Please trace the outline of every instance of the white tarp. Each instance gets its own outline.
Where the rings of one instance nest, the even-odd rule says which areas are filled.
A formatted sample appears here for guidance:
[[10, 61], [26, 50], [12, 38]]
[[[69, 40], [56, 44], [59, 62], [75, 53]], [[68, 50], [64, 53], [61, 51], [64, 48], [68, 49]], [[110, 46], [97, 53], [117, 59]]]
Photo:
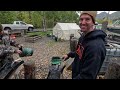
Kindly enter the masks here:
[[81, 29], [80, 28], [76, 23], [57, 23], [53, 29], [53, 35], [54, 35], [59, 38], [61, 39], [68, 40], [70, 39], [70, 35], [73, 34], [74, 34], [74, 37], [79, 38], [80, 36], [81, 35], [77, 32]]

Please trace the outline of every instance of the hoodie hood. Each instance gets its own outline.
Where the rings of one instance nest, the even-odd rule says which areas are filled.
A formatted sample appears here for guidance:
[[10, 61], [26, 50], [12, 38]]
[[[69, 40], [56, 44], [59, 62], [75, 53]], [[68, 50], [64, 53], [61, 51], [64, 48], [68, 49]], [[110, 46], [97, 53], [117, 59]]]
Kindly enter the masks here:
[[97, 38], [102, 38], [105, 42], [105, 38], [107, 35], [104, 31], [100, 30], [95, 30], [93, 31], [92, 31], [89, 33], [85, 35], [85, 39], [89, 40]]

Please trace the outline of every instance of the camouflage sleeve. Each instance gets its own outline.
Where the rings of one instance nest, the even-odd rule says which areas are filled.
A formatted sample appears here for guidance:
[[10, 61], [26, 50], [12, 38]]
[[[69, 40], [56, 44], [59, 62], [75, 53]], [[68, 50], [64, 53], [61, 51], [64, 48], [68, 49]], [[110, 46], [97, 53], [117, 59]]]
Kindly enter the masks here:
[[10, 47], [1, 46], [0, 49], [0, 56], [2, 56], [6, 54], [12, 54], [16, 51]]
[[10, 46], [10, 40], [8, 35], [5, 35], [2, 37], [2, 41], [5, 46]]
[[10, 45], [16, 47], [17, 47], [18, 44], [16, 44], [15, 40], [10, 40]]
[[18, 47], [19, 45], [20, 44], [16, 43], [16, 41], [10, 38], [9, 35], [4, 35], [2, 38], [2, 42], [3, 42], [5, 46], [11, 46]]
[[16, 41], [14, 40], [10, 40], [10, 45], [16, 47], [16, 48], [20, 48], [22, 44], [16, 43]]
[[4, 51], [3, 53], [4, 49], [3, 47], [0, 47], [0, 57], [4, 55]]

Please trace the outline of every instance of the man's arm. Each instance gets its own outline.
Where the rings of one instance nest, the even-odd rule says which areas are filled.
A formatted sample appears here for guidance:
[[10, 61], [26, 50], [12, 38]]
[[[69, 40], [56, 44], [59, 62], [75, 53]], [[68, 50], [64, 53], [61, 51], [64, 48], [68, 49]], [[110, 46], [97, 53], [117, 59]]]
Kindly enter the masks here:
[[15, 47], [19, 47], [20, 44], [16, 43], [16, 41], [14, 40], [10, 40], [10, 45]]
[[68, 57], [74, 58], [75, 56], [75, 52], [70, 52], [66, 55], [68, 55]]
[[11, 54], [15, 53], [15, 50], [10, 47], [1, 46], [0, 49], [0, 57], [1, 57], [6, 54]]

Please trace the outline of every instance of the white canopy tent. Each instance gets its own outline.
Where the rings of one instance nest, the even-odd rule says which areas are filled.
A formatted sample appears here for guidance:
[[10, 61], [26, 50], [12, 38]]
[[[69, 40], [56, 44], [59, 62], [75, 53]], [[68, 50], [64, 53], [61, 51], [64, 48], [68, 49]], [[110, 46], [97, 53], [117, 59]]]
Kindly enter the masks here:
[[74, 37], [79, 38], [80, 36], [79, 32], [80, 28], [76, 23], [57, 23], [53, 29], [53, 35], [61, 39], [68, 40], [70, 39], [70, 35], [73, 34], [74, 34]]

